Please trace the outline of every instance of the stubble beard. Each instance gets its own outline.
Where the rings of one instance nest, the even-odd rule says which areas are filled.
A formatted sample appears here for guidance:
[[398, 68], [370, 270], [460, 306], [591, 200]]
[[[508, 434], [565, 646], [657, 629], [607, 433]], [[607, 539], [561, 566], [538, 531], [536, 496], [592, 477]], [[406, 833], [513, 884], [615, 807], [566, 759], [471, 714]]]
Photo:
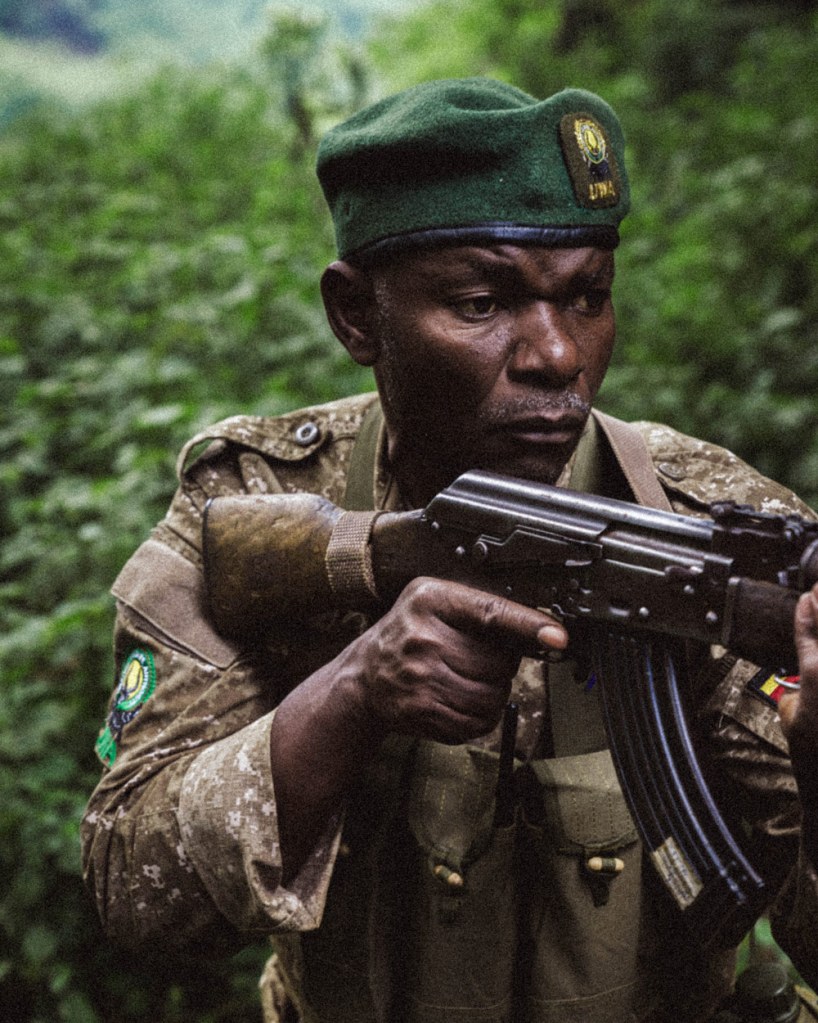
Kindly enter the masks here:
[[[581, 416], [586, 422], [591, 410], [591, 404], [573, 391], [553, 392], [542, 391], [534, 394], [500, 401], [480, 410], [476, 418], [480, 435], [485, 436], [503, 428], [508, 423], [524, 419], [529, 416], [557, 417], [561, 414], [570, 413]], [[540, 459], [533, 471], [526, 472], [526, 478], [553, 485], [557, 482], [567, 461], [573, 453], [575, 445], [570, 450], [554, 451], [554, 460]]]

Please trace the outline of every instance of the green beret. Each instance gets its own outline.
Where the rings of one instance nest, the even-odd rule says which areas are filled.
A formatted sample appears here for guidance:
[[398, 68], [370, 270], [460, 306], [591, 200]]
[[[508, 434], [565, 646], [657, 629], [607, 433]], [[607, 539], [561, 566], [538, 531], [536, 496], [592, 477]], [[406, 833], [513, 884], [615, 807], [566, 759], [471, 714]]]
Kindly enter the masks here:
[[618, 242], [618, 226], [630, 207], [621, 125], [610, 106], [591, 92], [568, 88], [541, 102], [514, 87], [485, 78], [427, 82], [371, 105], [329, 131], [319, 145], [317, 172], [333, 218], [339, 255], [364, 257], [412, 247], [456, 242], [489, 243], [499, 241], [555, 247], [594, 245], [613, 249]]

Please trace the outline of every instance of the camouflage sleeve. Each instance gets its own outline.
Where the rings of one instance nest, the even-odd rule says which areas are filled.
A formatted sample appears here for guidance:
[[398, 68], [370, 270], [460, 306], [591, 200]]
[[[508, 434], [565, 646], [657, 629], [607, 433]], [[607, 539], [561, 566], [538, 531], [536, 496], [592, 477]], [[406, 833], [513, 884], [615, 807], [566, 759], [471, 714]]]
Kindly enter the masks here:
[[84, 871], [107, 932], [118, 941], [135, 946], [161, 938], [162, 944], [230, 940], [236, 931], [269, 933], [280, 929], [308, 929], [318, 926], [336, 849], [340, 820], [331, 822], [325, 837], [294, 882], [282, 888], [274, 793], [269, 762], [270, 726], [286, 672], [284, 651], [272, 646], [240, 652], [214, 632], [203, 613], [202, 582], [198, 551], [201, 512], [208, 493], [243, 485], [223, 472], [203, 486], [201, 480], [188, 482], [176, 495], [168, 516], [125, 567], [114, 587], [118, 608], [115, 641], [117, 680], [97, 749], [106, 769], [88, 804], [82, 827]]
[[787, 747], [775, 707], [776, 688], [767, 682], [768, 674], [748, 662], [737, 661], [709, 700], [703, 718], [712, 759], [714, 787], [722, 805], [731, 806], [742, 819], [747, 830], [750, 856], [775, 895], [769, 910], [776, 940], [791, 958], [808, 984], [818, 985], [818, 875], [806, 859], [800, 841], [801, 810]]

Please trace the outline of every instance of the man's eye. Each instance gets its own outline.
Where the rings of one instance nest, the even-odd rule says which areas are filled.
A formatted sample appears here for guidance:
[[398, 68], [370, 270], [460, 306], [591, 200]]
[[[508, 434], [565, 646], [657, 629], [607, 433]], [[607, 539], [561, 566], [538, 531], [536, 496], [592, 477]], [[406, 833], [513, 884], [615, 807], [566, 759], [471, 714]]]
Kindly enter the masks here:
[[610, 296], [609, 289], [590, 289], [577, 295], [574, 300], [573, 305], [579, 311], [586, 314], [593, 315], [602, 311], [606, 304]]
[[458, 312], [468, 318], [479, 319], [490, 317], [500, 309], [500, 305], [498, 301], [494, 296], [486, 294], [473, 296], [460, 300], [455, 303], [455, 307]]

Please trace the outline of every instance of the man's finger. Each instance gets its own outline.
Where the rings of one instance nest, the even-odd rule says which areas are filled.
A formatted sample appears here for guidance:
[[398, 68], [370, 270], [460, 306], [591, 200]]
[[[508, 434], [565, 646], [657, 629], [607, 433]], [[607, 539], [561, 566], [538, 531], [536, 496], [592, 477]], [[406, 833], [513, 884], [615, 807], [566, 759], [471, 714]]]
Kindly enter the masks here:
[[796, 606], [794, 626], [795, 643], [798, 654], [801, 683], [798, 691], [786, 694], [780, 699], [779, 710], [782, 725], [791, 742], [794, 737], [792, 731], [795, 726], [796, 718], [811, 712], [818, 718], [818, 584], [812, 590], [802, 594]]
[[451, 626], [466, 628], [499, 638], [514, 639], [531, 648], [542, 647], [554, 649], [564, 649], [568, 643], [568, 634], [564, 627], [545, 611], [523, 605], [501, 596], [481, 592], [459, 584], [446, 583], [448, 601], [442, 616]]

